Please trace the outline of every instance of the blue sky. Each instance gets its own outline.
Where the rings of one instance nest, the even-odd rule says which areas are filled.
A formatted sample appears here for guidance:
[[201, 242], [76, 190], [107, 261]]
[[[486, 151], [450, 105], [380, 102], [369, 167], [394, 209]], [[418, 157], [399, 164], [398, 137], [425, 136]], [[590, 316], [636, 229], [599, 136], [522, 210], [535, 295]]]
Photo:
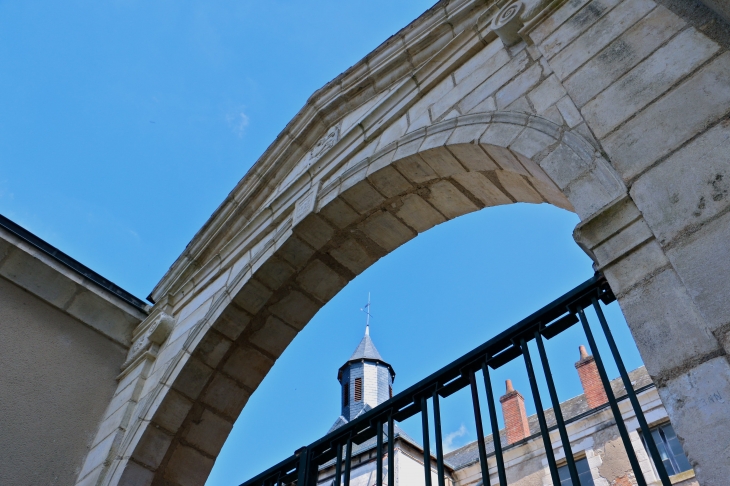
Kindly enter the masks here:
[[[0, 3], [0, 212], [139, 297], [145, 297], [200, 227], [311, 94], [430, 7], [434, 1], [231, 1], [133, 0], [42, 2], [32, 0]], [[384, 357], [397, 369], [396, 393], [464, 353], [592, 275], [590, 261], [571, 239], [577, 216], [557, 208], [522, 204], [479, 211], [435, 228], [392, 253], [357, 278], [324, 307], [280, 359], [244, 410], [210, 477], [208, 485], [235, 485], [324, 434], [339, 414], [339, 393], [336, 372], [362, 338], [365, 317], [358, 311], [372, 291], [373, 309], [372, 337]], [[573, 365], [582, 338], [576, 329], [551, 343], [562, 399], [581, 393]], [[473, 422], [464, 395], [444, 404], [444, 434], [453, 433], [453, 447], [474, 439]], [[640, 361], [615, 303], [610, 310], [631, 368], [638, 366]], [[498, 394], [508, 374], [527, 396], [527, 384], [519, 367], [506, 366], [494, 380]], [[407, 430], [418, 437], [418, 425], [407, 423]]]

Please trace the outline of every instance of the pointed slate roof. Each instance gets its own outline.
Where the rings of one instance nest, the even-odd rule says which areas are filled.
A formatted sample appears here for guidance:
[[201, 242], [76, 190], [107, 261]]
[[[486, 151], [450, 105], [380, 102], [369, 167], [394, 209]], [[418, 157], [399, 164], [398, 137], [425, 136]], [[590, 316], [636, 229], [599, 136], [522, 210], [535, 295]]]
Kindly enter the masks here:
[[348, 361], [358, 361], [364, 359], [368, 360], [383, 361], [382, 357], [381, 357], [367, 331], [365, 335]]
[[395, 378], [395, 372], [390, 364], [384, 361], [380, 354], [377, 350], [369, 334], [369, 327], [366, 327], [365, 335], [349, 359], [338, 371], [338, 380], [340, 380], [344, 369], [350, 364], [365, 361], [377, 362], [386, 366], [389, 370], [393, 379]]

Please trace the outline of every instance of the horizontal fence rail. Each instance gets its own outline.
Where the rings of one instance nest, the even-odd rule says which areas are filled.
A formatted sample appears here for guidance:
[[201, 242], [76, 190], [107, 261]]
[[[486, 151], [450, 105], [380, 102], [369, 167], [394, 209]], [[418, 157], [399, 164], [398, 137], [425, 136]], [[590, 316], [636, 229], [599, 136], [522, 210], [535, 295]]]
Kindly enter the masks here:
[[[423, 427], [423, 453], [425, 486], [445, 486], [440, 409], [440, 400], [465, 388], [470, 387], [476, 426], [478, 451], [483, 484], [491, 486], [482, 416], [478, 393], [476, 372], [481, 371], [485, 386], [490, 425], [493, 432], [494, 455], [497, 471], [497, 485], [507, 486], [504, 460], [491, 381], [490, 372], [522, 356], [529, 380], [550, 474], [554, 485], [561, 485], [550, 432], [557, 428], [573, 486], [580, 483], [566, 427], [566, 421], [563, 416], [544, 346], [544, 339], [550, 339], [580, 323], [595, 361], [599, 375], [638, 486], [647, 486], [609, 379], [584, 310], [590, 307], [594, 309], [625, 389], [626, 395], [631, 404], [662, 485], [672, 486], [636, 394], [600, 305], [614, 302], [615, 298], [603, 276], [597, 272], [595, 276], [443, 368], [381, 404], [309, 445], [298, 450], [292, 456], [240, 485], [243, 486], [316, 486], [320, 467], [334, 460], [335, 470], [334, 486], [350, 486], [353, 446], [376, 437], [376, 486], [384, 485], [383, 461], [387, 462], [387, 485], [394, 485], [394, 425], [420, 413]], [[535, 340], [543, 369], [556, 424], [548, 429], [547, 422], [528, 343]], [[432, 484], [432, 457], [428, 411], [429, 401], [433, 407], [437, 485]], [[384, 432], [389, 440], [384, 445]]]

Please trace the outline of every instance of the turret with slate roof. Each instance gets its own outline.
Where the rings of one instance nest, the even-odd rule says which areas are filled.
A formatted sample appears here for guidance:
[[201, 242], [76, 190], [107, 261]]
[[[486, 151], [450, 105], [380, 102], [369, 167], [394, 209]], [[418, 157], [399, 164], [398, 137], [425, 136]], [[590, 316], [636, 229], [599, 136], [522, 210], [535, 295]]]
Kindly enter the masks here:
[[333, 427], [335, 428], [382, 403], [392, 397], [392, 385], [395, 377], [395, 373], [391, 365], [383, 360], [370, 337], [368, 325], [364, 336], [355, 351], [345, 364], [339, 369], [338, 378], [341, 384], [341, 416]]

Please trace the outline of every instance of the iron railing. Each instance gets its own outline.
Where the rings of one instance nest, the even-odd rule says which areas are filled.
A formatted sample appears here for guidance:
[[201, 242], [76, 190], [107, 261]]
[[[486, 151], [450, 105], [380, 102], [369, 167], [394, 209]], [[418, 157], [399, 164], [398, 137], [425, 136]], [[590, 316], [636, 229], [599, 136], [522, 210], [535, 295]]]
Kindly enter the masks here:
[[[592, 331], [584, 311], [587, 307], [593, 307], [630, 401], [663, 486], [672, 486], [636, 395], [601, 306], [613, 302], [615, 298], [603, 276], [597, 274], [590, 279], [465, 355], [371, 410], [309, 445], [298, 450], [292, 456], [240, 485], [243, 486], [316, 486], [320, 466], [335, 460], [335, 485], [349, 486], [353, 446], [376, 436], [376, 486], [383, 486], [384, 433], [387, 433], [387, 485], [394, 485], [394, 424], [421, 413], [425, 486], [432, 486], [432, 457], [429, 433], [428, 402], [433, 406], [437, 486], [445, 486], [440, 409], [440, 400], [466, 387], [470, 387], [475, 420], [483, 485], [491, 485], [476, 374], [481, 370], [485, 386], [499, 486], [507, 486], [507, 482], [490, 372], [521, 356], [525, 363], [550, 473], [554, 485], [561, 484], [549, 431], [558, 429], [572, 483], [580, 485], [566, 426], [542, 339], [551, 339], [580, 322], [592, 353], [612, 412], [638, 486], [647, 486]], [[535, 339], [557, 425], [548, 427], [528, 345], [531, 340]]]

